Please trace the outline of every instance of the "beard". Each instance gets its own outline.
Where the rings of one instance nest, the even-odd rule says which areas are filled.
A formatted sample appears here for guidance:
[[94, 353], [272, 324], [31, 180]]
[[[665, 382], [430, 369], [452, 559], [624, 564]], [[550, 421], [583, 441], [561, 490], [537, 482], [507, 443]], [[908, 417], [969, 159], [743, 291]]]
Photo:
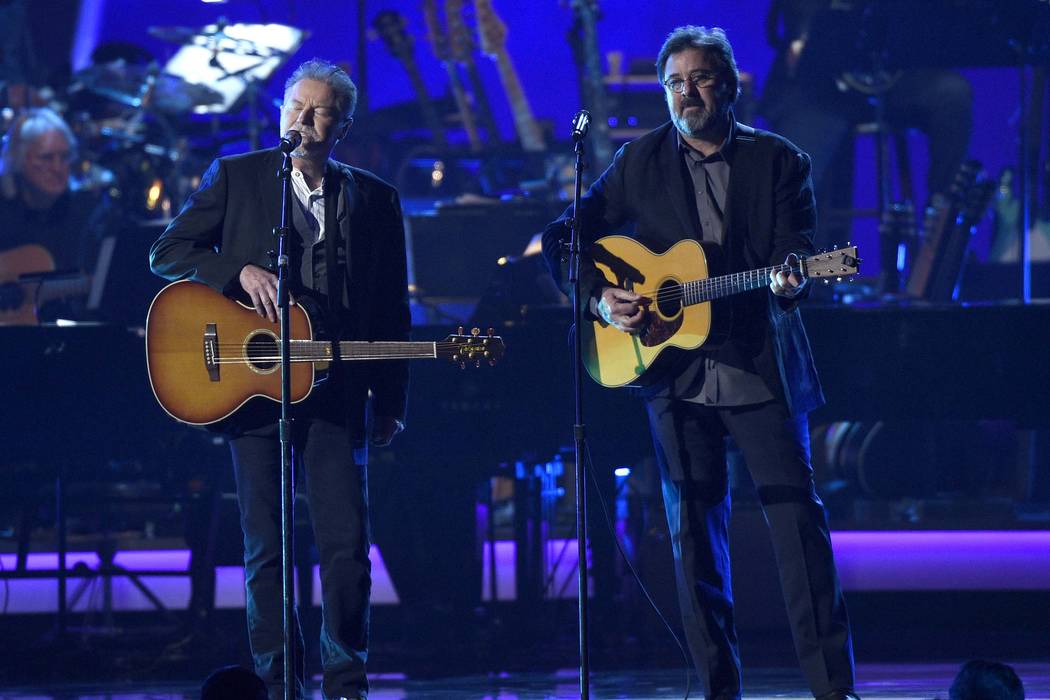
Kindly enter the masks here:
[[319, 141], [317, 133], [312, 127], [300, 125], [292, 125], [291, 129], [299, 132], [302, 138], [300, 145], [290, 154], [293, 158], [304, 159], [309, 158], [309, 147]]
[[[702, 99], [684, 101], [676, 106], [672, 104], [670, 110], [672, 122], [677, 129], [686, 136], [698, 138], [713, 127], [721, 123], [728, 112], [728, 108], [721, 109], [717, 106], [713, 108], [709, 107]], [[690, 111], [689, 107], [697, 107]]]

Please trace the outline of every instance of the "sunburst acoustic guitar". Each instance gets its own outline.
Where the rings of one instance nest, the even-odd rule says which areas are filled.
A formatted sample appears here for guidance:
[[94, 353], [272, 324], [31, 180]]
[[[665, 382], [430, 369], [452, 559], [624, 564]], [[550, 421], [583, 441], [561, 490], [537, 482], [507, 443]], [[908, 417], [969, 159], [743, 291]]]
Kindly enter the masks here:
[[77, 273], [67, 274], [55, 273], [55, 264], [51, 253], [41, 245], [27, 244], [0, 253], [0, 325], [35, 325], [39, 323], [38, 311], [43, 304], [54, 299], [70, 298], [87, 295], [91, 288], [92, 277]]
[[[161, 290], [151, 304], [146, 325], [146, 353], [150, 384], [159, 403], [174, 419], [194, 425], [213, 424], [231, 416], [250, 399], [257, 396], [280, 402], [281, 387], [279, 326], [260, 317], [251, 307], [230, 299], [203, 284], [184, 280], [172, 283]], [[329, 341], [314, 339], [310, 317], [300, 305], [290, 308], [291, 332], [291, 391], [293, 404], [308, 398], [317, 377], [333, 360], [368, 361], [407, 359], [445, 359], [461, 366], [493, 364], [503, 356], [504, 346], [502, 338], [473, 329], [470, 334], [457, 333], [437, 342]]]
[[611, 283], [636, 292], [649, 299], [650, 322], [640, 333], [632, 334], [621, 331], [600, 319], [582, 324], [582, 342], [585, 368], [595, 381], [605, 387], [639, 386], [652, 383], [658, 373], [649, 371], [664, 352], [672, 348], [691, 350], [719, 341], [717, 310], [712, 310], [712, 301], [767, 286], [771, 271], [793, 271], [805, 278], [837, 279], [857, 274], [860, 262], [856, 245], [807, 257], [792, 256], [784, 264], [715, 277], [709, 277], [708, 260], [701, 242], [682, 240], [660, 255], [635, 240], [624, 236], [607, 236], [590, 245], [589, 254], [597, 267]]

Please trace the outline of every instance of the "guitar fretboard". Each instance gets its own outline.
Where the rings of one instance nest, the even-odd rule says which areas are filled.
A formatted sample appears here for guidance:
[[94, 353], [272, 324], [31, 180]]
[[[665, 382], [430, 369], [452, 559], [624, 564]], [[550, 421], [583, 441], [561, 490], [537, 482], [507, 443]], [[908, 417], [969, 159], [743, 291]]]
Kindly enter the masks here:
[[681, 284], [682, 306], [688, 306], [760, 288], [769, 284], [769, 277], [771, 272], [800, 272], [800, 270], [784, 264], [746, 271], [723, 276], [692, 281]]
[[[341, 341], [339, 345], [339, 354], [341, 359], [348, 360], [420, 359], [434, 358], [438, 357], [437, 342], [413, 342], [391, 341], [387, 342]], [[333, 343], [310, 340], [293, 340], [289, 342], [291, 346], [291, 358], [293, 362], [307, 362], [328, 361], [333, 359]]]

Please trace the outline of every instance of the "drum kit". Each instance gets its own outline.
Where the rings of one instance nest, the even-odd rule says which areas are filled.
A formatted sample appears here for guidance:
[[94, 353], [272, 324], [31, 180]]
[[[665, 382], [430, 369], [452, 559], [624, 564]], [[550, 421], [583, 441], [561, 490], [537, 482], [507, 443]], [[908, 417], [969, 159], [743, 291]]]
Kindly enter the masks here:
[[140, 220], [165, 220], [196, 187], [201, 172], [220, 149], [236, 142], [246, 142], [245, 148], [259, 148], [259, 134], [271, 125], [267, 107], [272, 101], [261, 86], [300, 47], [306, 32], [285, 25], [231, 24], [221, 22], [200, 28], [178, 27], [150, 27], [150, 35], [180, 47], [165, 66], [121, 59], [89, 66], [75, 73], [63, 98], [50, 101], [65, 117], [79, 140], [73, 187], [108, 193], [128, 215]]

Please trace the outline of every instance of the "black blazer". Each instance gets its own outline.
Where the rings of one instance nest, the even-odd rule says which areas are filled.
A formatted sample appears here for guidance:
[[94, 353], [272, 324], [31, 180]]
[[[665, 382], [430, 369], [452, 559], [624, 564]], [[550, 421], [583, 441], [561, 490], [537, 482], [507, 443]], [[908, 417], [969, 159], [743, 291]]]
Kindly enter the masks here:
[[[783, 263], [789, 254], [811, 255], [816, 212], [808, 156], [782, 137], [737, 123], [734, 132], [724, 226], [725, 234], [724, 261], [726, 274]], [[682, 239], [700, 239], [700, 229], [690, 175], [678, 148], [674, 127], [670, 122], [620, 148], [611, 165], [589, 189], [581, 204], [580, 215], [585, 242], [612, 233], [625, 233], [660, 253]], [[795, 301], [775, 296], [766, 288], [746, 293], [734, 299], [733, 327], [728, 342], [716, 352], [727, 357], [747, 357], [775, 396], [782, 400], [793, 414], [809, 411], [824, 403], [809, 345]], [[564, 288], [565, 273], [558, 244], [567, 237], [565, 222], [571, 214], [571, 208], [543, 231], [543, 251], [553, 275]], [[647, 395], [670, 394], [692, 382], [687, 373], [698, 371], [701, 362], [679, 362], [675, 373], [647, 391]], [[580, 278], [585, 299], [607, 283], [593, 265], [585, 265]]]
[[[231, 297], [248, 299], [239, 283], [240, 270], [249, 263], [275, 272], [275, 262], [269, 253], [277, 247], [272, 231], [280, 222], [280, 183], [277, 177], [282, 155], [273, 149], [216, 159], [205, 173], [198, 189], [150, 249], [150, 261], [152, 272], [169, 279], [192, 279], [208, 285]], [[393, 187], [369, 172], [330, 160], [329, 173], [338, 173], [349, 208], [338, 229], [348, 254], [344, 278], [353, 307], [342, 330], [343, 339], [407, 341], [410, 329], [404, 231], [399, 196]], [[355, 437], [364, 437], [365, 404], [371, 391], [374, 413], [404, 420], [408, 381], [408, 361], [389, 361], [373, 363], [355, 362], [344, 372], [348, 420]]]

